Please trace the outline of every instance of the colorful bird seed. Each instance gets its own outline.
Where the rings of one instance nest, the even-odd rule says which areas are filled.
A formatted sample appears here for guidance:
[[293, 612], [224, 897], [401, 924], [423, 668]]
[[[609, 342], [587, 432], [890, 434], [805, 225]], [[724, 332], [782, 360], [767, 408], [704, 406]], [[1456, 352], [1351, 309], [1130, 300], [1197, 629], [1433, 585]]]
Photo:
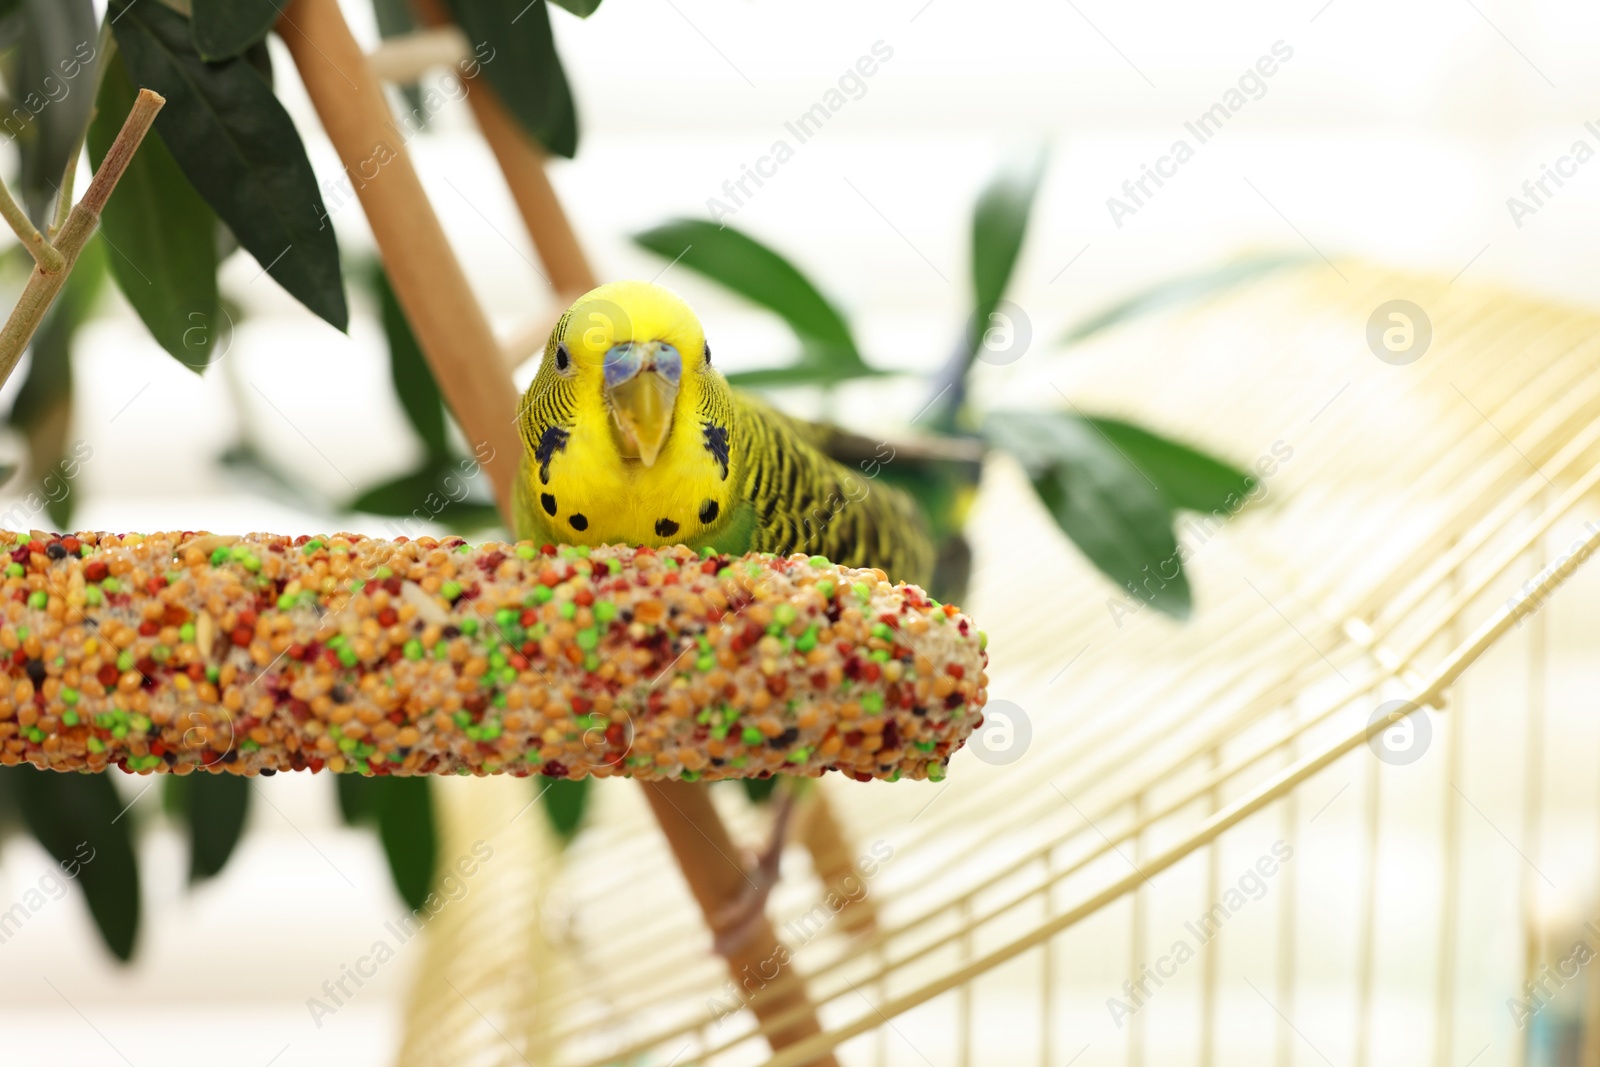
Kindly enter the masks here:
[[302, 769], [369, 774], [530, 774], [694, 780], [842, 771], [859, 779], [942, 778], [949, 757], [981, 722], [987, 684], [982, 635], [968, 617], [877, 571], [839, 567], [817, 557], [725, 556], [683, 548], [564, 547], [465, 542], [458, 538], [385, 541], [355, 535], [226, 537], [201, 533], [29, 535], [0, 531], [0, 549], [11, 557], [0, 586], [5, 606], [0, 635], [7, 673], [0, 685], [0, 763], [59, 770], [266, 773]]

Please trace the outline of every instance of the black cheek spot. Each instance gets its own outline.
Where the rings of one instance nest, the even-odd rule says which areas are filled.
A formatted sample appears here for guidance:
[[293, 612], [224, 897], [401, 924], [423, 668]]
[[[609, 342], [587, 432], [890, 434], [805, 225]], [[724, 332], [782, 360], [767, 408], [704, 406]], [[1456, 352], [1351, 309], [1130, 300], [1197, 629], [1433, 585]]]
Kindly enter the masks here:
[[709, 524], [715, 520], [719, 513], [719, 505], [717, 501], [713, 499], [708, 499], [702, 506], [699, 512], [699, 519], [702, 524]]
[[668, 518], [661, 518], [655, 524], [655, 531], [658, 536], [663, 537], [669, 537], [677, 533], [679, 527], [678, 523]]
[[582, 531], [586, 529], [588, 524], [587, 517], [580, 513], [575, 513], [569, 517], [569, 523], [575, 530]]
[[543, 493], [540, 498], [541, 504], [548, 515], [553, 516], [557, 515], [557, 502], [553, 495], [548, 493]]

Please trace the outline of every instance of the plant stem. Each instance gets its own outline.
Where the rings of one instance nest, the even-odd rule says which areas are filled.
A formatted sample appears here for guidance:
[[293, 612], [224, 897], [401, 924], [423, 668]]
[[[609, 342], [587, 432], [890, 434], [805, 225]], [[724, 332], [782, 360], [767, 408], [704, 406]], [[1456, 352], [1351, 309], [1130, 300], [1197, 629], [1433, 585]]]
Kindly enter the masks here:
[[[0, 386], [8, 379], [67, 278], [80, 253], [97, 228], [104, 206], [165, 101], [163, 96], [142, 88], [127, 118], [80, 202], [70, 211], [52, 249], [63, 261], [52, 270], [41, 259], [32, 273], [17, 304], [0, 333]], [[17, 207], [7, 191], [2, 199]]]
[[4, 184], [0, 182], [0, 213], [42, 269], [60, 271], [64, 263], [63, 256], [38, 230]]

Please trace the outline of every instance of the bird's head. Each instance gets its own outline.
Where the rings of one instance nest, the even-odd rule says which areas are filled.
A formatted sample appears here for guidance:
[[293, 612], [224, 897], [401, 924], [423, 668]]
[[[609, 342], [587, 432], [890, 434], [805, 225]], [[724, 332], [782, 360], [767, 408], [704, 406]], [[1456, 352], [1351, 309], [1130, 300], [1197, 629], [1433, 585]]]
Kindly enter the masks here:
[[587, 293], [570, 307], [553, 330], [530, 395], [541, 388], [570, 393], [571, 405], [581, 412], [602, 412], [608, 420], [619, 455], [651, 468], [669, 439], [679, 411], [688, 412], [698, 403], [703, 375], [710, 374], [710, 354], [701, 325], [691, 308], [678, 295], [651, 282], [625, 281], [604, 285]]

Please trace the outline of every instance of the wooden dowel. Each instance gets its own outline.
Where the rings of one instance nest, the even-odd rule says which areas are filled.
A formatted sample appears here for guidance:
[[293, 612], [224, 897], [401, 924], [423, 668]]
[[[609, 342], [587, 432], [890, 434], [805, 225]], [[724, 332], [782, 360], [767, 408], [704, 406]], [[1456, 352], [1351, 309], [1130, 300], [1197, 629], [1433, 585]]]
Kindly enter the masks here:
[[[574, 230], [548, 178], [545, 168], [546, 152], [514, 118], [480, 69], [470, 80], [461, 72], [469, 88], [468, 100], [484, 138], [495, 155], [536, 250], [546, 270], [549, 283], [565, 305], [599, 284]], [[439, 0], [416, 0], [416, 8], [424, 24], [436, 28], [449, 23], [449, 17]]]
[[846, 933], [870, 932], [877, 928], [876, 899], [864, 889], [866, 883], [856, 865], [856, 857], [827, 793], [818, 781], [806, 792], [797, 815], [797, 839], [810, 853], [814, 870], [827, 895], [835, 896], [845, 902], [838, 914], [840, 929]]
[[[704, 785], [675, 782], [640, 783], [689, 886], [715, 936], [732, 903], [740, 899], [751, 886], [739, 854]], [[757, 918], [742, 942], [727, 954], [728, 969], [739, 1000], [748, 1004], [762, 1023], [780, 1016], [793, 1016], [787, 1023], [768, 1034], [768, 1041], [776, 1051], [822, 1032], [814, 1011], [794, 1009], [808, 1006], [804, 984], [790, 984], [783, 993], [756, 998], [754, 994], [771, 987], [775, 979], [790, 977], [793, 973], [789, 955], [764, 914]], [[824, 1053], [809, 1062], [830, 1067], [836, 1064], [831, 1053]], [[732, 997], [718, 997], [718, 1002], [731, 1003]]]
[[515, 424], [517, 396], [497, 341], [422, 186], [382, 90], [334, 0], [293, 0], [278, 26], [323, 125], [345, 168], [361, 177], [354, 183], [392, 286], [445, 397], [475, 451], [481, 443], [490, 447], [485, 462], [503, 517], [512, 522], [512, 492], [522, 446]]
[[[511, 493], [521, 446], [513, 423], [516, 401], [514, 387], [495, 338], [435, 215], [392, 119], [382, 89], [333, 0], [294, 0], [278, 25], [328, 135], [346, 168], [362, 173], [358, 193], [395, 292], [433, 372], [470, 441], [488, 441], [494, 453], [487, 463], [504, 516], [511, 522]], [[740, 897], [744, 876], [729, 836], [702, 786], [684, 784], [647, 790], [653, 809], [706, 918], [713, 926]], [[537, 229], [548, 240], [563, 227], [568, 231], [564, 253], [547, 248], [563, 277], [593, 278], [558, 205], [547, 183], [524, 202], [560, 220]], [[738, 981], [746, 964], [769, 968], [788, 955], [763, 915], [729, 964]], [[770, 1039], [777, 1048], [821, 1032], [813, 1013], [809, 1013]], [[803, 986], [794, 994], [774, 1001], [771, 1012], [793, 1007], [804, 998]], [[369, 180], [375, 151], [385, 160]], [[487, 82], [475, 84], [473, 96], [488, 95]], [[816, 1063], [833, 1064], [831, 1055], [823, 1054]], [[515, 164], [520, 168], [530, 159], [524, 152]]]

